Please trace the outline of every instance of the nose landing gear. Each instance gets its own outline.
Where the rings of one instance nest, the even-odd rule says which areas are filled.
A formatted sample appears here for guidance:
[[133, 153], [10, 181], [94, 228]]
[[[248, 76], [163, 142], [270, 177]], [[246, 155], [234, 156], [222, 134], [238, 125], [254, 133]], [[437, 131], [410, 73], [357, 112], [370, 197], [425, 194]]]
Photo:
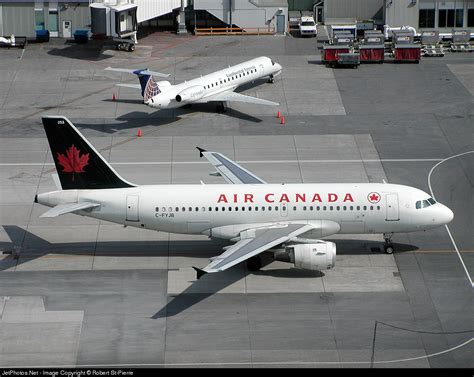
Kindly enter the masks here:
[[391, 239], [393, 235], [393, 233], [384, 233], [383, 235], [385, 242], [384, 246], [384, 250], [386, 254], [393, 254], [394, 250], [394, 248], [391, 242]]
[[269, 78], [268, 82], [273, 84], [275, 81], [274, 75], [272, 73], [269, 77]]

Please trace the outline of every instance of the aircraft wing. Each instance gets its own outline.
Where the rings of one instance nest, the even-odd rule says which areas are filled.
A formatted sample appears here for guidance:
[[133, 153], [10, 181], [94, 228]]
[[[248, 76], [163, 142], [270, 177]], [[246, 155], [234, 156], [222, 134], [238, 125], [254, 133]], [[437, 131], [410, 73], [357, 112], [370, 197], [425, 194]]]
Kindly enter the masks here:
[[230, 247], [222, 254], [212, 259], [211, 263], [202, 269], [192, 267], [197, 271], [198, 279], [206, 273], [211, 273], [223, 271], [237, 264], [280, 244], [309, 231], [315, 227], [313, 225], [305, 224], [285, 224], [285, 225], [262, 228], [255, 229], [251, 229], [241, 233], [241, 238], [245, 232], [245, 237]]
[[215, 175], [223, 176], [225, 180], [229, 183], [236, 184], [265, 184], [266, 182], [259, 178], [255, 175], [249, 171], [238, 164], [219, 153], [207, 151], [201, 148], [197, 147], [200, 152], [200, 157], [204, 157], [216, 168], [217, 172], [210, 174]]
[[208, 96], [210, 97], [205, 97], [204, 100], [211, 101], [226, 101], [241, 102], [257, 104], [260, 105], [277, 106], [280, 104], [275, 102], [271, 101], [250, 96], [245, 95], [231, 91], [226, 91], [213, 95]]
[[40, 217], [46, 217], [48, 218], [57, 217], [61, 215], [82, 210], [97, 207], [101, 205], [99, 203], [85, 202], [78, 202], [76, 203], [69, 203], [61, 204], [57, 205], [41, 215]]

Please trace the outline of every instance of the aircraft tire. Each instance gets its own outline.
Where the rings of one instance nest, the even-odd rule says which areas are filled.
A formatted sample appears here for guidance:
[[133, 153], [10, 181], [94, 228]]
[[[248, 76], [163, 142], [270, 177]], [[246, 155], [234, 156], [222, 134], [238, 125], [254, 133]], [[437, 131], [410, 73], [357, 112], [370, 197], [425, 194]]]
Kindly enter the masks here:
[[386, 254], [393, 254], [394, 250], [393, 246], [389, 244], [390, 245], [385, 245], [384, 249]]

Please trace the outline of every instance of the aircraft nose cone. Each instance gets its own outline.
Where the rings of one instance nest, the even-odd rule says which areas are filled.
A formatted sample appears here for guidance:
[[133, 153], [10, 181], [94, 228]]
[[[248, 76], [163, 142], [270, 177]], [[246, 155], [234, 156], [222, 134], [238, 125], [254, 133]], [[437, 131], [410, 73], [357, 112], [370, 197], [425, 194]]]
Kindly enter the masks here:
[[454, 218], [454, 214], [452, 210], [447, 207], [446, 208], [446, 223], [450, 223], [453, 219]]
[[454, 214], [452, 210], [446, 206], [443, 205], [441, 219], [443, 224], [446, 224], [450, 223], [453, 219], [454, 218]]

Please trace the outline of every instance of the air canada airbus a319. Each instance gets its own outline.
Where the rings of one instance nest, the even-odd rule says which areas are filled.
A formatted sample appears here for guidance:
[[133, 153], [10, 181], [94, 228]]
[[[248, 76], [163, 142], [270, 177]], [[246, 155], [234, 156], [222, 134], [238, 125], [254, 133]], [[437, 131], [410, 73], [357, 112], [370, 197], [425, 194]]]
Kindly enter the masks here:
[[199, 149], [201, 157], [207, 158], [227, 184], [149, 185], [138, 186], [123, 179], [82, 135], [67, 118], [60, 116], [49, 116], [42, 119], [59, 178], [56, 191], [36, 195], [35, 202], [51, 207], [42, 217], [54, 217], [68, 213], [73, 213], [128, 226], [158, 231], [189, 234], [204, 234], [210, 237], [230, 240], [233, 244], [227, 247], [222, 254], [211, 259], [204, 269], [196, 268], [198, 276], [225, 270], [245, 260], [250, 270], [261, 268], [259, 253], [272, 252], [276, 260], [289, 262], [302, 269], [323, 270], [335, 267], [336, 245], [320, 238], [337, 234], [384, 234], [386, 253], [395, 251], [390, 241], [393, 233], [421, 231], [449, 223], [453, 218], [453, 212], [421, 190], [408, 186], [378, 183], [314, 184], [269, 184], [246, 169], [219, 153]]
[[120, 83], [116, 85], [140, 90], [145, 104], [157, 109], [172, 109], [196, 103], [218, 102], [224, 111], [224, 102], [242, 102], [260, 105], [277, 106], [276, 102], [241, 94], [234, 92], [238, 87], [262, 78], [267, 78], [273, 83], [275, 77], [281, 73], [282, 69], [281, 65], [267, 57], [259, 57], [197, 78], [174, 85], [167, 81], [155, 81], [153, 76], [166, 77], [170, 75], [145, 69], [106, 68], [106, 70], [135, 74], [139, 80], [139, 84]]

